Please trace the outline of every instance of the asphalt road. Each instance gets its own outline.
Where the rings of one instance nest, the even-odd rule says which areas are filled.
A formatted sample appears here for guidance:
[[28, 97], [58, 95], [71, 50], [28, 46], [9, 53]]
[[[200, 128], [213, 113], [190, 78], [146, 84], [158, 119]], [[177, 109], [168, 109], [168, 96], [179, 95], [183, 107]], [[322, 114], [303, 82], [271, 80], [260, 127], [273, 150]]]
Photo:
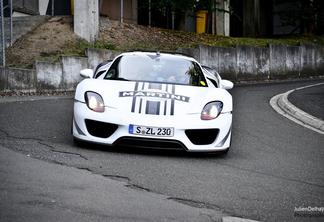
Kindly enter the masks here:
[[[306, 217], [299, 217], [294, 214], [295, 207], [309, 206], [324, 207], [324, 136], [298, 125], [275, 112], [269, 104], [270, 97], [297, 87], [318, 83], [314, 81], [276, 84], [269, 84], [242, 86], [237, 87], [231, 90], [234, 100], [234, 112], [232, 146], [227, 156], [196, 154], [188, 154], [180, 152], [118, 148], [90, 145], [86, 147], [76, 147], [73, 143], [70, 133], [70, 127], [73, 102], [71, 98], [54, 98], [47, 100], [41, 100], [5, 103], [0, 103], [0, 145], [41, 160], [57, 163], [82, 169], [114, 179], [126, 182], [130, 188], [166, 195], [172, 200], [195, 207], [217, 210], [227, 215], [235, 216], [264, 221], [304, 221]], [[320, 221], [323, 217], [307, 217], [312, 221]]]

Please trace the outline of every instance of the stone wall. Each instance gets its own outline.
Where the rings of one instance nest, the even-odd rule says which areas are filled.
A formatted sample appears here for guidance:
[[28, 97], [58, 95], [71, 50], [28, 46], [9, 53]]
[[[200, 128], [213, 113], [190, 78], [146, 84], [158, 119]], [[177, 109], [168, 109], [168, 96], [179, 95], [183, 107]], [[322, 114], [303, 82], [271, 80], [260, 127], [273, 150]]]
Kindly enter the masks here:
[[8, 68], [0, 67], [0, 91], [16, 91], [31, 92], [35, 92], [36, 90], [36, 74], [35, 70], [24, 69], [14, 68]]
[[[295, 46], [271, 45], [268, 47], [252, 47], [248, 46], [224, 47], [199, 46], [198, 48], [183, 49], [179, 49], [179, 52], [190, 55], [198, 60], [201, 64], [209, 66], [216, 69], [222, 77], [236, 82], [241, 81], [279, 79], [295, 78], [324, 75], [324, 47], [311, 45]], [[122, 52], [108, 50], [96, 49], [87, 49], [86, 53], [87, 57], [83, 57], [63, 56], [60, 61], [54, 63], [43, 61], [36, 61], [35, 66], [35, 70], [31, 70], [12, 68], [6, 68], [0, 67], [0, 91], [8, 91], [13, 90], [26, 91], [67, 90], [74, 90], [76, 86], [82, 79], [79, 74], [80, 70], [87, 68], [95, 69], [98, 64], [105, 60], [113, 59]]]
[[268, 47], [261, 47], [241, 46], [224, 48], [222, 47], [200, 46], [196, 49], [181, 49], [178, 51], [190, 55], [195, 58], [203, 64], [214, 68], [224, 77], [234, 81], [249, 80], [282, 79], [324, 75], [324, 46], [307, 45], [297, 46], [271, 45]]

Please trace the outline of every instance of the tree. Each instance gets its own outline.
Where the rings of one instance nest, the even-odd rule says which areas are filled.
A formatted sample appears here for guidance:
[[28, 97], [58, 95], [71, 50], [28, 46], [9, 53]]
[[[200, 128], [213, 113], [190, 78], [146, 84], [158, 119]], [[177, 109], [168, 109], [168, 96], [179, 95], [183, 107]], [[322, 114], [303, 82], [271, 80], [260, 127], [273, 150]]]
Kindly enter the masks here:
[[281, 11], [277, 12], [280, 17], [282, 25], [287, 26], [293, 26], [296, 28], [291, 31], [291, 34], [299, 30], [300, 34], [320, 34], [321, 32], [320, 28], [323, 22], [323, 0], [288, 0], [284, 2], [290, 6]]
[[176, 15], [180, 17], [182, 15], [187, 11], [192, 11], [194, 8], [196, 4], [196, 0], [179, 0], [173, 1], [175, 0], [147, 0], [143, 5], [142, 3], [142, 7], [149, 9], [149, 23], [150, 25], [151, 16], [151, 12], [157, 12], [162, 15], [164, 15], [167, 19], [170, 14], [172, 18], [172, 29], [176, 28], [175, 27], [175, 19]]
[[163, 10], [170, 9], [174, 11], [180, 11], [184, 12], [188, 10], [192, 10], [195, 6], [197, 1], [195, 0], [175, 0], [177, 1], [171, 0], [152, 0], [152, 8], [155, 8], [159, 10]]

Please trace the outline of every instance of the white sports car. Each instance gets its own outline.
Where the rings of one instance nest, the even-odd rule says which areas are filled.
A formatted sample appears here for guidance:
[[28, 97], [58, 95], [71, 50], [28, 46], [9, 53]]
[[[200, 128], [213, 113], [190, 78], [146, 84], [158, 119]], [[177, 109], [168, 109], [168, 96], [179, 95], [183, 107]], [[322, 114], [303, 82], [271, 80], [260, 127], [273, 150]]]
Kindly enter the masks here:
[[230, 147], [232, 119], [232, 97], [227, 90], [233, 88], [233, 82], [221, 79], [217, 72], [208, 67], [202, 66], [194, 59], [183, 55], [155, 52], [128, 52], [117, 56], [114, 60], [101, 63], [94, 72], [90, 69], [85, 69], [80, 71], [81, 76], [86, 78], [78, 84], [75, 93], [73, 123], [72, 129], [74, 138], [78, 141], [84, 141], [102, 144], [169, 149], [181, 149], [192, 152], [208, 152], [221, 151], [226, 153]]

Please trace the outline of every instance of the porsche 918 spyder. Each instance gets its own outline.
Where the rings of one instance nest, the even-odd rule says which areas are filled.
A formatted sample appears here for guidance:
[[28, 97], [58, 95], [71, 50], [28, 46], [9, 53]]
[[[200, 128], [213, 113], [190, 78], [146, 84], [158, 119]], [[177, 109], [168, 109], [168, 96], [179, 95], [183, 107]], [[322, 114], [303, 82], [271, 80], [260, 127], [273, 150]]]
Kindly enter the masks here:
[[218, 151], [227, 152], [230, 146], [232, 122], [232, 97], [227, 90], [233, 88], [233, 83], [222, 79], [216, 71], [208, 67], [200, 65], [195, 59], [184, 55], [154, 52], [127, 52], [118, 56], [113, 60], [102, 62], [95, 70], [89, 69], [80, 70], [80, 74], [84, 79], [77, 86], [74, 101], [73, 123], [72, 128], [73, 136], [76, 140], [111, 145], [116, 145], [136, 147], [145, 147], [167, 149], [181, 149], [191, 152], [211, 152]]

